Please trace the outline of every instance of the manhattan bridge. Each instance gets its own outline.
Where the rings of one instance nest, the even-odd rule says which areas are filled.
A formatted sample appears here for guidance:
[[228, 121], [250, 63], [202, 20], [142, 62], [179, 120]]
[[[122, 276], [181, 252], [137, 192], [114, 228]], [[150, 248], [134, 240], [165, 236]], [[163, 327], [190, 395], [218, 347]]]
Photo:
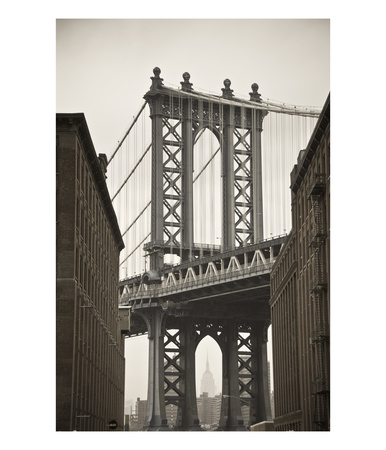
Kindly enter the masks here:
[[267, 347], [267, 331], [270, 324], [270, 271], [291, 226], [290, 174], [300, 151], [306, 147], [321, 109], [288, 105], [262, 98], [257, 84], [253, 83], [248, 97], [236, 96], [231, 88], [231, 80], [225, 79], [219, 95], [194, 89], [189, 72], [184, 72], [180, 86], [164, 85], [160, 69], [154, 68], [149, 90], [144, 96], [144, 103], [108, 161], [108, 186], [125, 244], [120, 261], [120, 309], [130, 309], [130, 330], [126, 337], [148, 334], [149, 344], [147, 412], [144, 431], [169, 430], [166, 412], [172, 405], [177, 411], [177, 430], [200, 430], [196, 400], [195, 355], [198, 344], [208, 335], [216, 341], [222, 353], [222, 395], [219, 430], [245, 430], [242, 409], [246, 407], [250, 425], [271, 418], [268, 382]]

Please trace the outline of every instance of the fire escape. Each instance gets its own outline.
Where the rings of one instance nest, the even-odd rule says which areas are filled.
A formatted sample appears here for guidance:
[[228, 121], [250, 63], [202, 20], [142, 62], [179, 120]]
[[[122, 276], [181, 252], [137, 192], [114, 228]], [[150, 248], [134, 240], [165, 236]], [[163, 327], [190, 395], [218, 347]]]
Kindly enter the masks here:
[[313, 346], [316, 353], [317, 365], [317, 374], [316, 378], [312, 384], [312, 393], [314, 397], [314, 408], [313, 421], [319, 430], [329, 430], [329, 396], [330, 392], [329, 381], [329, 334], [328, 313], [326, 304], [327, 298], [327, 277], [324, 265], [325, 247], [325, 243], [327, 236], [325, 224], [324, 195], [326, 189], [325, 174], [316, 174], [308, 189], [308, 197], [311, 202], [312, 227], [309, 236], [309, 244], [312, 249], [312, 255], [314, 263], [314, 269], [313, 276], [310, 283], [310, 292], [315, 308], [315, 324], [310, 341]]

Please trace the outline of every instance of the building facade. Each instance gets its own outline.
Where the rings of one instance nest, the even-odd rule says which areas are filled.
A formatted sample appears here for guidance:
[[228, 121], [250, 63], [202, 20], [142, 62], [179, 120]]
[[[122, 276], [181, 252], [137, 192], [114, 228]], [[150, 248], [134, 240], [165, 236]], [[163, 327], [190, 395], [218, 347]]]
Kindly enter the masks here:
[[129, 431], [142, 431], [144, 427], [145, 423], [147, 404], [147, 400], [142, 400], [138, 397], [136, 401], [134, 413], [131, 413], [129, 419], [130, 423], [129, 427]]
[[210, 397], [207, 392], [203, 392], [197, 400], [197, 409], [200, 425], [203, 429], [210, 430], [216, 429], [219, 425], [221, 406], [222, 398], [221, 394]]
[[118, 310], [118, 283], [119, 255], [124, 245], [105, 181], [107, 161], [106, 156], [96, 154], [84, 115], [80, 114], [57, 114], [56, 121], [56, 307], [56, 431], [107, 431], [109, 422], [116, 419], [118, 425], [117, 430], [124, 431], [124, 332], [128, 329], [129, 317], [120, 317]]
[[291, 173], [292, 219], [292, 230], [276, 261], [271, 273], [271, 296], [270, 303], [272, 323], [273, 372], [275, 391], [275, 411], [274, 426], [276, 431], [330, 431], [330, 288], [329, 284], [330, 270], [330, 97], [328, 97], [307, 148], [300, 152], [297, 163]]

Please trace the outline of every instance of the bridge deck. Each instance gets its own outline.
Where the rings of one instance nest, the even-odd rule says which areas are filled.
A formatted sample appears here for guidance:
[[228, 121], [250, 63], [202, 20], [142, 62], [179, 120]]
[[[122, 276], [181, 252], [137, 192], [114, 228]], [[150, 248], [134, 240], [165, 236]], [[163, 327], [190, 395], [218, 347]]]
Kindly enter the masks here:
[[[161, 275], [160, 284], [147, 284], [143, 282], [143, 277], [134, 277], [120, 281], [121, 297], [120, 302], [121, 308], [130, 308], [134, 316], [136, 311], [154, 307], [161, 307], [172, 315], [180, 314], [203, 317], [214, 315], [218, 318], [250, 317], [256, 320], [269, 320], [270, 276], [271, 269], [278, 254], [287, 236], [281, 236], [269, 240], [191, 261], [186, 261], [179, 265], [166, 267]], [[136, 334], [145, 331], [138, 321], [133, 318], [131, 334]]]

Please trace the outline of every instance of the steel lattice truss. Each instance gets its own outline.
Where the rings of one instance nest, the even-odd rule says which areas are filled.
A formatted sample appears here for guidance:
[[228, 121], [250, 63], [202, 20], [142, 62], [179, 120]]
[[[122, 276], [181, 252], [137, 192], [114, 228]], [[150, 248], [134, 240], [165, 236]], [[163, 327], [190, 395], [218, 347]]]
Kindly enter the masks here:
[[178, 246], [180, 242], [182, 223], [182, 215], [181, 211], [182, 197], [182, 188], [181, 184], [182, 170], [181, 152], [182, 146], [182, 141], [180, 129], [181, 125], [181, 120], [176, 120], [165, 118], [163, 120], [163, 174], [164, 184], [163, 195], [164, 215], [163, 219], [164, 227], [164, 235], [165, 245], [170, 246]]
[[[177, 93], [158, 85], [145, 96], [150, 107], [153, 124], [153, 173], [157, 172], [157, 180], [161, 179], [158, 165], [162, 160], [162, 200], [159, 194], [160, 181], [153, 183], [152, 206], [152, 238], [147, 250], [152, 251], [153, 246], [174, 247], [171, 253], [178, 252], [177, 248], [190, 248], [195, 245], [192, 241], [192, 218], [188, 199], [190, 186], [183, 181], [189, 179], [189, 172], [193, 170], [192, 162], [196, 155], [194, 147], [204, 130], [210, 130], [218, 141], [221, 154], [223, 205], [223, 242], [226, 248], [232, 248], [255, 242], [262, 237], [260, 229], [256, 233], [256, 216], [261, 220], [261, 214], [256, 205], [261, 201], [253, 198], [257, 191], [261, 196], [261, 176], [258, 167], [260, 159], [257, 151], [263, 119], [267, 113], [236, 104], [225, 105], [218, 101], [199, 96], [191, 98], [182, 92]], [[218, 152], [208, 156], [207, 167]], [[162, 203], [162, 225], [161, 212], [155, 205]], [[210, 191], [204, 194], [210, 196]]]
[[257, 377], [256, 370], [252, 365], [253, 361], [253, 352], [250, 333], [245, 336], [238, 332], [238, 356], [239, 378], [239, 387], [240, 397], [245, 398], [253, 398], [254, 396], [252, 389], [252, 384], [254, 380]]
[[235, 169], [234, 174], [235, 196], [235, 238], [238, 245], [242, 245], [246, 243], [253, 243], [253, 219], [252, 214], [253, 204], [252, 181], [253, 183], [251, 165], [252, 151], [249, 139], [251, 138], [251, 130], [245, 130], [235, 129], [234, 132], [234, 155]]
[[180, 384], [184, 377], [184, 370], [181, 365], [181, 351], [182, 349], [180, 341], [180, 330], [165, 330], [164, 355], [164, 379], [165, 401], [165, 405], [172, 404], [178, 406], [182, 405], [184, 398], [184, 393], [181, 388]]

